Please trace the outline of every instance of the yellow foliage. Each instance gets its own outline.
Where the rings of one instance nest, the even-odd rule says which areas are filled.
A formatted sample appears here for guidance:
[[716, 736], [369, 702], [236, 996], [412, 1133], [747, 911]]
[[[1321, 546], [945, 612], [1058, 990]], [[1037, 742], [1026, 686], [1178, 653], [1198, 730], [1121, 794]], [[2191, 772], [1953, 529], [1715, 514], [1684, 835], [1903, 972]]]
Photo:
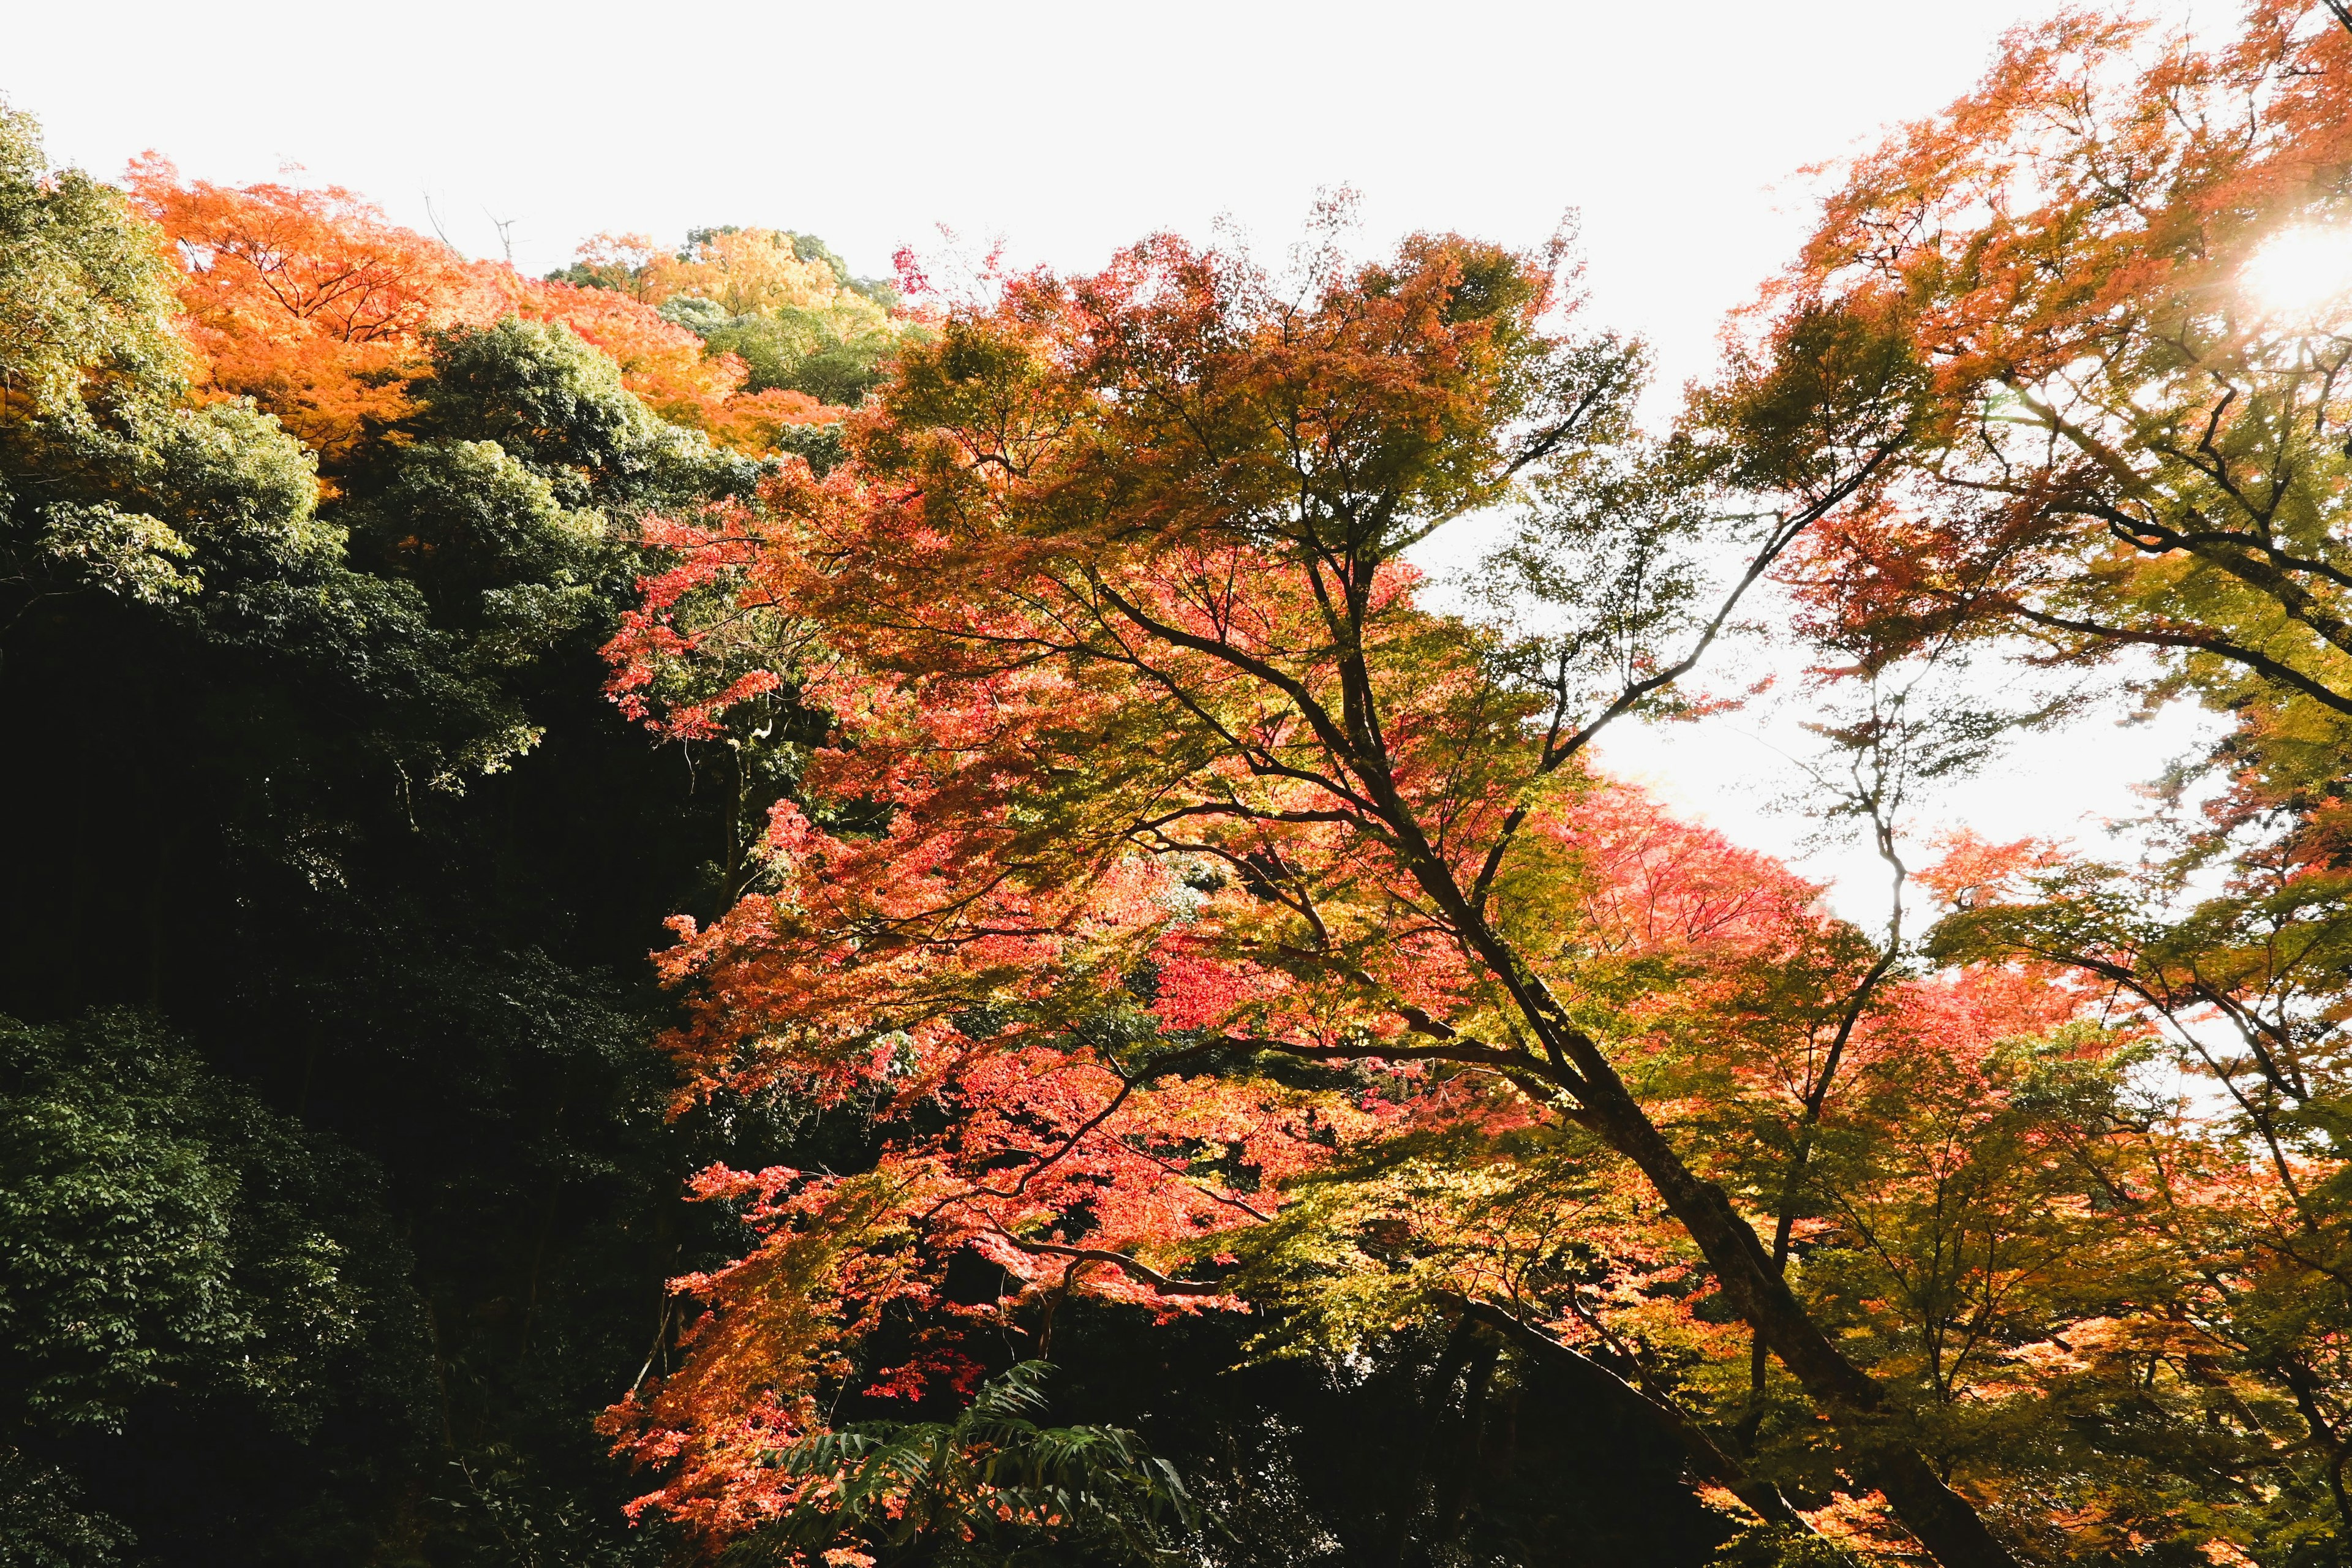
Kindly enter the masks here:
[[681, 256], [646, 253], [636, 286], [639, 297], [655, 305], [679, 295], [708, 299], [735, 315], [784, 309], [822, 310], [835, 305], [844, 291], [830, 268], [820, 260], [802, 261], [794, 252], [791, 237], [774, 230], [756, 227], [710, 235]]

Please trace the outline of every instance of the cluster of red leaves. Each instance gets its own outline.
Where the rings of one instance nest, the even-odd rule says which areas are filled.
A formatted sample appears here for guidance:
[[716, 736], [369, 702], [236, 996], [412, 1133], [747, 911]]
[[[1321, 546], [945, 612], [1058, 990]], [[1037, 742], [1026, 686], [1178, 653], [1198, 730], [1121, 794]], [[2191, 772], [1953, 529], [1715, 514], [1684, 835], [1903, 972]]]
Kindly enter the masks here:
[[819, 1481], [787, 1477], [761, 1460], [822, 1426], [815, 1390], [849, 1373], [845, 1336], [871, 1330], [893, 1303], [929, 1304], [932, 1292], [909, 1267], [905, 1249], [890, 1247], [899, 1196], [886, 1177], [845, 1180], [777, 1168], [751, 1175], [721, 1167], [701, 1173], [693, 1185], [698, 1199], [730, 1203], [767, 1238], [754, 1253], [723, 1270], [674, 1280], [673, 1289], [707, 1307], [680, 1338], [687, 1363], [643, 1402], [635, 1393], [604, 1415], [604, 1429], [627, 1438], [639, 1459], [667, 1470], [666, 1486], [632, 1505], [633, 1514], [655, 1506], [713, 1538], [737, 1534], [805, 1500]]
[[[879, 673], [839, 647], [898, 631], [834, 621], [834, 657], [800, 671], [799, 696], [845, 723], [807, 774], [810, 799], [887, 803], [887, 815], [821, 824], [789, 802], [774, 809], [766, 839], [773, 881], [706, 930], [684, 921], [663, 969], [693, 1000], [693, 1022], [670, 1040], [695, 1094], [779, 1092], [860, 1107], [900, 1129], [869, 1181], [888, 1193], [881, 1231], [831, 1243], [894, 1260], [890, 1299], [939, 1311], [938, 1270], [962, 1247], [1004, 1269], [1003, 1313], [1072, 1290], [1166, 1310], [1234, 1303], [1194, 1277], [1332, 1168], [1408, 1135], [1471, 1135], [1496, 1176], [1465, 1187], [1384, 1178], [1353, 1199], [1348, 1223], [1428, 1255], [1412, 1286], [1547, 1302], [1528, 1267], [1567, 1243], [1606, 1256], [1605, 1280], [1570, 1293], [1606, 1331], [1558, 1305], [1559, 1337], [1605, 1351], [1610, 1332], [1674, 1337], [1728, 1363], [1745, 1352], [1738, 1328], [1695, 1316], [1689, 1247], [1622, 1167], [1580, 1176], [1575, 1198], [1510, 1150], [1542, 1113], [1505, 1084], [1379, 1058], [1423, 1017], [1474, 1017], [1479, 991], [1456, 946], [1412, 921], [1381, 847], [1307, 810], [1181, 848], [1145, 834], [1097, 790], [1125, 764], [1148, 794], [1160, 735], [1112, 757], [1096, 740], [1137, 721], [1134, 689], [1045, 662]], [[1660, 1110], [1700, 1121], [1727, 1095], [1792, 1121], [1824, 1041], [1738, 1010], [1759, 977], [1805, 962], [1840, 930], [1811, 885], [1625, 788], [1589, 780], [1538, 815], [1524, 888], [1559, 946], [1536, 949], [1567, 1000], [1662, 1062], [1695, 1037], [1709, 1049], [1706, 1083], [1662, 1068]], [[750, 1374], [696, 1348], [689, 1375], [613, 1419], [634, 1458], [666, 1469], [658, 1505], [698, 1522], [744, 1521], [783, 1504], [751, 1459], [773, 1436], [775, 1390], [845, 1380], [872, 1393], [912, 1387], [903, 1369], [865, 1375], [796, 1352]], [[716, 584], [762, 613], [817, 616], [829, 586], [787, 539], [818, 540], [837, 563], [841, 533], [805, 528], [811, 516], [865, 503], [852, 479], [820, 487], [790, 480], [793, 525], [734, 515], [679, 531], [679, 564], [652, 583], [615, 684], [636, 700], [665, 658], [698, 650], [668, 626], [672, 607]], [[1892, 988], [1851, 1050], [1855, 1119], [1901, 1115], [1900, 1105], [1863, 1106], [1922, 1063], [1948, 1074], [2075, 1016], [2081, 998], [2040, 973], [1999, 970]], [[1436, 664], [1393, 710], [1402, 788], [1437, 789], [1459, 675]], [[1309, 1092], [1216, 1069], [1238, 1041], [1353, 1067], [1345, 1085]], [[1231, 566], [1217, 578], [1255, 584], [1214, 608], [1220, 626], [1276, 652], [1285, 611], [1265, 571]], [[774, 1289], [830, 1216], [811, 1209], [737, 1268]], [[1213, 618], [1178, 584], [1201, 580], [1202, 557], [1185, 554], [1167, 581], [1122, 585], [1177, 625]], [[694, 1283], [730, 1347], [774, 1332], [750, 1294]], [[1286, 887], [1306, 883], [1342, 963], [1288, 952]], [[1218, 786], [1304, 807], [1314, 794], [1211, 762]], [[845, 1359], [871, 1320], [864, 1301], [824, 1330]], [[711, 733], [730, 697], [669, 710], [687, 732]], [[1105, 1050], [1113, 1014], [1149, 1020], [1148, 1044]], [[992, 636], [1028, 646], [1041, 627], [1002, 610], [985, 623]], [[918, 1134], [910, 1113], [924, 1104], [950, 1112], [942, 1130]], [[1383, 589], [1400, 619], [1411, 619], [1409, 584]], [[1455, 816], [1473, 830], [1496, 809], [1466, 802]], [[1286, 716], [1250, 714], [1272, 737]]]

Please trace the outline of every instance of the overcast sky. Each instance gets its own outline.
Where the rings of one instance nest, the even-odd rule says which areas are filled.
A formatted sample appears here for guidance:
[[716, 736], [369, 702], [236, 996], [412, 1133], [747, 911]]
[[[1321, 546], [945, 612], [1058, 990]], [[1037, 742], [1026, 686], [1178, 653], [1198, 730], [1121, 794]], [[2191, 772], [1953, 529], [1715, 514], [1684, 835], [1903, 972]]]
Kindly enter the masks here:
[[[243, 183], [299, 163], [311, 181], [351, 185], [420, 228], [432, 212], [461, 249], [499, 255], [493, 218], [509, 222], [517, 265], [543, 273], [599, 229], [675, 237], [692, 226], [737, 222], [817, 232], [862, 272], [884, 273], [896, 246], [936, 244], [935, 225], [1007, 242], [1013, 257], [1078, 268], [1155, 228], [1204, 235], [1223, 216], [1278, 251], [1324, 186], [1360, 190], [1368, 243], [1427, 227], [1534, 245], [1579, 208], [1596, 316], [1652, 339], [1669, 386], [1706, 371], [1719, 320], [1789, 255], [1807, 219], [1811, 165], [1860, 149], [1888, 124], [1934, 111], [1976, 79], [2004, 29], [2058, 9], [2043, 0], [1946, 5], [1877, 0], [1383, 4], [930, 4], [816, 6], [713, 0], [690, 7], [431, 0], [367, 6], [5, 0], [0, 91], [45, 122], [51, 158], [110, 176], [151, 147], [195, 177]], [[2005, 771], [1939, 808], [1993, 832], [2059, 831], [2131, 805], [2125, 784], [2149, 773], [2179, 737], [2101, 728], [2024, 751]], [[1621, 742], [1612, 755], [1745, 839], [1785, 849], [1792, 832], [1760, 803], [1782, 763], [1736, 720], [1704, 737]], [[2232, 6], [2158, 0], [2165, 15], [2226, 22]]]

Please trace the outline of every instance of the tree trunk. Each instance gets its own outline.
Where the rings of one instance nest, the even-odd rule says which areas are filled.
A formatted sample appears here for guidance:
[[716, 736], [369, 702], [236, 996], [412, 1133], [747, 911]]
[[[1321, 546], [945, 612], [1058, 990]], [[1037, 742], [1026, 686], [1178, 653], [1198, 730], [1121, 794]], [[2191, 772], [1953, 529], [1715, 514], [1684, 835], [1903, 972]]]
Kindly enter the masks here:
[[1685, 1164], [1590, 1039], [1580, 1036], [1566, 1043], [1585, 1079], [1585, 1104], [1596, 1131], [1642, 1171], [1705, 1255], [1727, 1300], [1832, 1418], [1859, 1478], [1882, 1490], [1906, 1526], [1946, 1568], [2019, 1568], [2020, 1560], [1995, 1538], [1969, 1502], [1952, 1490], [1896, 1429], [1895, 1415], [1881, 1384], [1845, 1357], [1811, 1320], [1773, 1266], [1760, 1241], [1718, 1185], [1701, 1179]]
[[1581, 1121], [1640, 1170], [1704, 1255], [1728, 1303], [1761, 1336], [1810, 1395], [1830, 1415], [1858, 1479], [1880, 1489], [1914, 1536], [1946, 1568], [2021, 1568], [2020, 1560], [1995, 1538], [1969, 1503], [1951, 1489], [1896, 1428], [1896, 1415], [1879, 1383], [1840, 1352], [1790, 1290], [1756, 1233], [1736, 1211], [1725, 1191], [1690, 1170], [1622, 1080], [1597, 1042], [1571, 1025], [1533, 971], [1466, 896], [1383, 770], [1372, 775], [1373, 793], [1402, 844], [1416, 880], [1496, 978], [1552, 1060], [1528, 1067], [1568, 1090], [1582, 1107]]

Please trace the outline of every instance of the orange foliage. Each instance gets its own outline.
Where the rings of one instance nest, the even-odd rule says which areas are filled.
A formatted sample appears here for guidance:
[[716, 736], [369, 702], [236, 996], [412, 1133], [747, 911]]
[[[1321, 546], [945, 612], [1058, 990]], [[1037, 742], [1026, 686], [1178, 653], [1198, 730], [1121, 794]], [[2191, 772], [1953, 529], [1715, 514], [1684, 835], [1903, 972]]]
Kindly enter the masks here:
[[656, 304], [662, 302], [648, 268], [663, 253], [647, 235], [635, 233], [621, 235], [600, 233], [577, 247], [577, 266], [591, 278], [595, 287], [624, 293], [644, 303]]
[[221, 396], [251, 396], [331, 464], [409, 412], [408, 387], [425, 367], [423, 346], [428, 332], [457, 322], [493, 320], [520, 291], [509, 269], [466, 261], [439, 242], [391, 224], [377, 207], [340, 185], [313, 189], [272, 183], [239, 187], [182, 180], [174, 165], [152, 152], [131, 163], [126, 181], [134, 198], [169, 239], [181, 270], [186, 335], [201, 354], [200, 391]]
[[132, 163], [126, 180], [134, 198], [173, 245], [188, 339], [199, 352], [199, 395], [251, 397], [318, 452], [331, 471], [376, 435], [411, 414], [413, 384], [428, 372], [430, 334], [454, 326], [487, 324], [509, 312], [562, 323], [619, 363], [625, 385], [663, 416], [747, 454], [772, 451], [784, 427], [836, 422], [844, 414], [795, 391], [743, 392], [746, 371], [731, 355], [707, 356], [697, 335], [661, 318], [648, 303], [604, 289], [524, 279], [505, 265], [466, 260], [439, 241], [393, 224], [373, 204], [341, 186], [312, 188], [270, 182], [240, 187], [183, 180], [173, 164], [152, 153]]
[[[1843, 168], [1797, 262], [1758, 302], [1759, 342], [1779, 372], [1746, 386], [1765, 430], [1776, 402], [1801, 384], [1828, 408], [1903, 403], [1909, 446], [1875, 487], [1813, 532], [1794, 573], [1823, 628], [1887, 653], [1955, 636], [2032, 637], [2051, 658], [2090, 664], [2135, 646], [2191, 670], [2221, 708], [2243, 709], [2238, 683], [2253, 679], [2307, 695], [2335, 680], [2347, 638], [2298, 631], [2342, 625], [2341, 573], [2324, 527], [2342, 485], [2344, 300], [2302, 308], [2269, 300], [2255, 281], [2271, 244], [2295, 229], [2335, 246], [2352, 185], [2352, 36], [2302, 0], [2249, 0], [2239, 36], [2212, 47], [2137, 18], [2076, 11], [2011, 34], [1983, 82], [1939, 115], [1906, 126]], [[1826, 353], [1832, 324], [1861, 353]]]
[[733, 354], [708, 355], [696, 333], [663, 319], [650, 305], [605, 289], [547, 281], [528, 284], [513, 308], [528, 318], [560, 321], [617, 363], [625, 386], [667, 420], [705, 432], [717, 443], [751, 454], [773, 450], [782, 428], [835, 423], [845, 414], [803, 393], [780, 388], [747, 394], [745, 367]]

